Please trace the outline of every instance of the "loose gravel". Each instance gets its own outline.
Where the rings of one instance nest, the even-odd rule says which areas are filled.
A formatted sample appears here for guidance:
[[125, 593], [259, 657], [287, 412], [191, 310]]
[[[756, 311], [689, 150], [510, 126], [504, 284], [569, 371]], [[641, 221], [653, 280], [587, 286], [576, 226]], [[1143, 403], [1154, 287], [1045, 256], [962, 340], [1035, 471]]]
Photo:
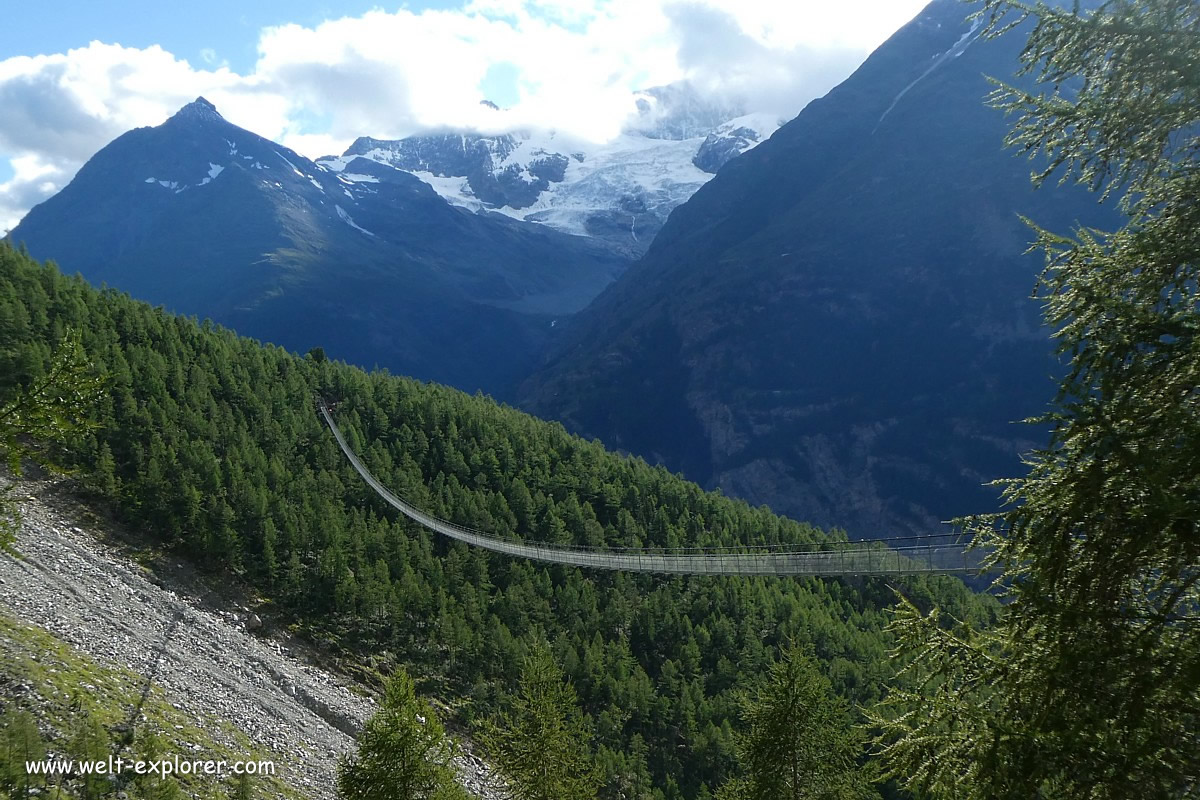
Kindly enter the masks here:
[[[209, 590], [186, 564], [176, 563], [154, 573], [121, 555], [111, 543], [113, 533], [69, 498], [58, 483], [26, 483], [15, 487], [22, 520], [16, 544], [20, 558], [0, 555], [0, 601], [14, 617], [41, 627], [94, 659], [152, 678], [170, 702], [200, 721], [216, 723], [208, 733], [221, 742], [220, 722], [226, 721], [281, 758], [281, 778], [311, 798], [335, 799], [334, 779], [339, 758], [354, 751], [354, 736], [374, 710], [374, 701], [350, 690], [348, 682], [317, 667], [305, 658], [306, 648], [286, 634], [263, 625], [256, 614], [221, 593]], [[491, 800], [488, 765], [468, 751], [457, 760], [462, 784], [475, 796]]]

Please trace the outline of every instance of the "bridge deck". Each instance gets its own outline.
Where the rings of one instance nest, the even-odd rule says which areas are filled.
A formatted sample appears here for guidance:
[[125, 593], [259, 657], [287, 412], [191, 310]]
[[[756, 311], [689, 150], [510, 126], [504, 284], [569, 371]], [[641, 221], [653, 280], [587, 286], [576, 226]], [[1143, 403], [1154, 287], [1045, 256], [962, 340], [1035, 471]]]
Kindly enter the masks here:
[[597, 569], [670, 574], [717, 575], [833, 576], [899, 574], [958, 573], [976, 571], [976, 560], [957, 537], [946, 535], [885, 540], [760, 547], [662, 550], [642, 549], [608, 549], [508, 541], [433, 517], [392, 493], [370, 473], [347, 443], [324, 401], [319, 401], [319, 409], [341, 449], [357, 472], [382, 498], [408, 518], [437, 533], [491, 551], [529, 560]]

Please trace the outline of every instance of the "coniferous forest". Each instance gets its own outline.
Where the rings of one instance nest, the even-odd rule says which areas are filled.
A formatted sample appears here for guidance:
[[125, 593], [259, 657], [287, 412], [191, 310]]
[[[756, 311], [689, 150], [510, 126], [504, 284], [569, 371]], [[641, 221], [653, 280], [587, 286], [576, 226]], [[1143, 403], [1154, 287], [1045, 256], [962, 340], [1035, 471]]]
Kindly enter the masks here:
[[815, 656], [831, 698], [857, 708], [877, 702], [895, 671], [889, 659], [888, 609], [899, 590], [920, 607], [937, 607], [958, 619], [986, 625], [996, 605], [952, 578], [838, 579], [667, 578], [591, 572], [517, 562], [435, 537], [392, 512], [355, 474], [313, 408], [317, 394], [338, 401], [338, 420], [366, 464], [387, 486], [439, 516], [479, 529], [542, 541], [653, 547], [810, 541], [836, 536], [701, 489], [669, 473], [481, 397], [329, 361], [318, 350], [303, 358], [211, 325], [165, 313], [113, 290], [98, 290], [6, 246], [0, 249], [0, 368], [6, 396], [44, 374], [59, 343], [74, 333], [105, 387], [91, 413], [96, 425], [56, 457], [78, 468], [78, 482], [119, 517], [216, 572], [246, 582], [317, 641], [328, 643], [349, 662], [371, 658], [385, 670], [404, 667], [420, 679], [421, 691], [447, 700], [468, 730], [497, 712], [529, 657], [545, 645], [579, 696], [603, 797], [706, 798], [736, 773], [740, 691], [761, 678], [787, 646], [805, 648]]
[[[1125, 219], [1116, 230], [1028, 228], [1045, 267], [1034, 288], [1064, 372], [1039, 418], [1049, 441], [1023, 456], [1027, 474], [1002, 480], [1002, 504], [956, 522], [974, 541], [1003, 602], [946, 577], [800, 579], [658, 576], [592, 572], [501, 557], [436, 536], [396, 515], [352, 469], [315, 410], [317, 397], [330, 401], [350, 444], [381, 483], [438, 517], [504, 537], [605, 547], [666, 548], [808, 543], [845, 538], [739, 502], [480, 396], [331, 361], [319, 346], [303, 356], [100, 289], [0, 242], [0, 454], [13, 474], [32, 462], [69, 472], [71, 489], [169, 552], [202, 567], [215, 583], [243, 591], [381, 701], [335, 775], [342, 800], [394, 797], [462, 800], [446, 729], [471, 736], [503, 777], [497, 796], [513, 800], [783, 800], [851, 798], [1165, 800], [1200, 797], [1200, 254], [1199, 17], [1194, 0], [1051, 4], [981, 0], [970, 28], [985, 40], [1024, 34], [1019, 78], [1037, 78], [1035, 91], [997, 81], [989, 102], [1014, 120], [1006, 144], [1035, 161], [1034, 185], [1057, 178], [1109, 197]], [[0, 722], [0, 798], [32, 794], [18, 757], [50, 752], [32, 716], [7, 701]], [[0, 651], [9, 685], [59, 668], [10, 656], [17, 639], [60, 654], [52, 639], [0, 614]], [[70, 702], [80, 722], [66, 747], [77, 759], [104, 754], [112, 731]], [[112, 797], [117, 789], [86, 774], [54, 799]], [[13, 550], [12, 497], [0, 492], [0, 549]], [[155, 784], [134, 786], [133, 798], [176, 798], [183, 789]], [[89, 687], [93, 669], [77, 665], [56, 678]], [[245, 780], [229, 796], [255, 796]], [[157, 753], [154, 735], [136, 745]]]

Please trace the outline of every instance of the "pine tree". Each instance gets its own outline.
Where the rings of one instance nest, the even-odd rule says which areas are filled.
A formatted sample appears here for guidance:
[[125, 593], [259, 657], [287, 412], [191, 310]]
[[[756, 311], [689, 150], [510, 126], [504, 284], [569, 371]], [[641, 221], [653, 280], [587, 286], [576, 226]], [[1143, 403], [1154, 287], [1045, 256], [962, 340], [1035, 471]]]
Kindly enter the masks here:
[[110, 446], [106, 441], [100, 444], [99, 452], [90, 482], [94, 489], [104, 498], [110, 500], [115, 500], [118, 492], [118, 482], [116, 476], [116, 464]]
[[33, 716], [27, 712], [10, 705], [0, 719], [0, 796], [28, 797], [35, 783], [42, 783], [43, 779], [34, 779], [25, 767], [28, 762], [42, 760], [46, 755], [46, 747]]
[[[45, 467], [61, 469], [46, 451], [46, 445], [59, 446], [76, 443], [79, 436], [95, 425], [88, 416], [99, 399], [102, 383], [92, 372], [92, 367], [84, 353], [79, 335], [74, 332], [63, 339], [53, 357], [46, 373], [36, 378], [7, 402], [0, 405], [0, 454], [12, 475], [21, 476], [23, 459], [30, 459]], [[0, 491], [0, 548], [10, 548], [15, 535], [16, 521], [14, 509]]]
[[451, 761], [456, 749], [429, 704], [417, 698], [412, 680], [404, 670], [399, 670], [389, 678], [380, 710], [368, 721], [359, 737], [357, 755], [339, 764], [337, 780], [339, 793], [343, 800], [378, 800], [382, 798], [404, 798], [408, 800], [427, 800], [465, 796], [455, 781]]
[[981, 15], [993, 37], [1032, 17], [1032, 29], [1023, 53], [1024, 71], [1040, 79], [1036, 93], [1000, 84], [992, 102], [1017, 117], [1008, 143], [1049, 163], [1034, 176], [1039, 183], [1057, 174], [1117, 198], [1129, 221], [1115, 233], [1078, 229], [1065, 236], [1034, 228], [1047, 263], [1038, 292], [1069, 368], [1049, 413], [1038, 420], [1052, 429], [1050, 444], [1028, 458], [1028, 475], [1004, 483], [1010, 511], [968, 521], [968, 527], [993, 555], [1010, 595], [1000, 627], [984, 634], [905, 604], [895, 618], [908, 680], [876, 714], [893, 775], [931, 797], [1161, 799], [1195, 796], [1200, 782], [1200, 379], [1200, 9], [1194, 0], [1109, 0], [1091, 12], [1011, 0], [985, 0]]
[[[130, 788], [131, 796], [139, 800], [183, 800], [185, 795], [177, 779], [173, 776], [156, 774], [152, 772], [146, 772], [135, 777]], [[137, 745], [137, 756], [139, 760], [150, 763], [160, 760], [163, 756], [163, 742], [159, 735], [143, 729], [138, 736]]]
[[[73, 723], [74, 728], [66, 749], [75, 762], [101, 762], [106, 760], [110, 754], [112, 745], [108, 732], [100, 722], [90, 713], [84, 711], [74, 718]], [[96, 772], [80, 773], [77, 777], [83, 800], [95, 800], [104, 795], [111, 786], [109, 775]]]
[[234, 779], [231, 794], [231, 800], [253, 800], [253, 778], [246, 772], [242, 772]]
[[576, 694], [546, 646], [539, 643], [525, 661], [518, 694], [511, 706], [485, 733], [484, 742], [505, 782], [505, 796], [514, 800], [593, 800], [600, 780], [588, 746], [590, 736], [577, 704]]
[[727, 782], [719, 795], [723, 800], [839, 800], [864, 796], [868, 782], [858, 764], [865, 746], [844, 701], [837, 698], [827, 678], [821, 674], [813, 657], [796, 645], [788, 647], [757, 688], [742, 695], [742, 719], [748, 730], [738, 735], [737, 752], [745, 775]]

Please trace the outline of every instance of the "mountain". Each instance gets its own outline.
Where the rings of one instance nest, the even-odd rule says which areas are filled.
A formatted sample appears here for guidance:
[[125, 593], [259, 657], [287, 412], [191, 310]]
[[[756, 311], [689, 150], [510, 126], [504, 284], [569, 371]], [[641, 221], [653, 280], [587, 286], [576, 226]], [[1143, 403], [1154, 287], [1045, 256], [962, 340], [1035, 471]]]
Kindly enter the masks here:
[[[393, 141], [360, 136], [341, 156], [318, 159], [322, 166], [350, 177], [349, 162], [364, 157], [418, 176], [451, 204], [477, 212], [493, 212], [570, 233], [593, 237], [616, 252], [635, 257], [643, 254], [672, 210], [685, 201], [731, 159], [769, 137], [781, 122], [768, 113], [747, 114], [741, 106], [708, 100], [686, 82], [648, 89], [635, 95], [637, 112], [620, 136], [601, 145], [551, 131], [516, 130], [492, 135], [461, 131], [416, 135]], [[496, 115], [496, 125], [503, 128], [504, 112], [489, 103]]]
[[857, 537], [932, 532], [954, 515], [996, 508], [996, 493], [982, 483], [1021, 472], [1019, 456], [1041, 438], [1036, 430], [1011, 424], [1046, 407], [1057, 368], [1037, 304], [1029, 300], [1041, 259], [1021, 256], [1033, 236], [1017, 215], [1025, 214], [1052, 230], [1067, 230], [1077, 222], [1112, 228], [1117, 215], [1075, 187], [1030, 188], [1030, 164], [1002, 147], [1007, 125], [1002, 113], [984, 106], [989, 76], [1013, 76], [1022, 39], [1019, 33], [982, 41], [957, 0], [936, 0], [867, 59], [852, 76], [760, 145], [732, 161], [671, 216], [645, 256], [560, 332], [551, 357], [518, 393], [524, 408], [680, 471], [705, 485], [817, 524], [842, 526]]
[[459, 386], [499, 393], [530, 368], [556, 318], [579, 310], [626, 267], [628, 261], [586, 238], [493, 215], [476, 215], [448, 205], [426, 184], [404, 172], [362, 158], [348, 160], [341, 175], [224, 120], [211, 103], [199, 97], [160, 126], [129, 131], [98, 152], [62, 191], [30, 211], [9, 237], [38, 257], [53, 259], [65, 269], [183, 313], [206, 317], [298, 352], [323, 344], [329, 355]]

